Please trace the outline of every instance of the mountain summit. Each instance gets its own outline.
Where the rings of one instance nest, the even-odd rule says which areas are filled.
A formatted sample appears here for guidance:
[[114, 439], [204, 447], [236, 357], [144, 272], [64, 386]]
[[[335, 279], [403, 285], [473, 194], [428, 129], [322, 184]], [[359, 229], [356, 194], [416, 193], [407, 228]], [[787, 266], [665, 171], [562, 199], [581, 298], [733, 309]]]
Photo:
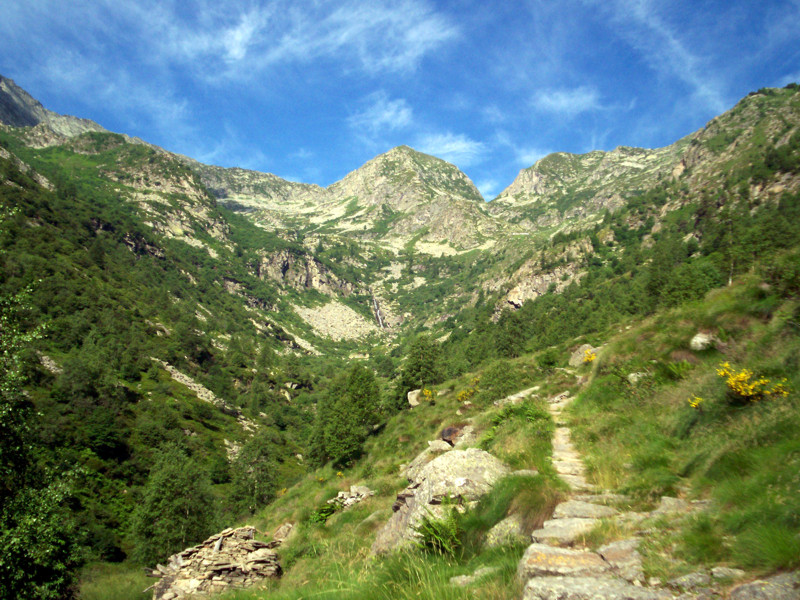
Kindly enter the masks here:
[[106, 131], [103, 127], [93, 121], [67, 115], [61, 115], [47, 109], [37, 100], [20, 87], [12, 80], [0, 75], [0, 122], [13, 127], [35, 127], [42, 124], [58, 136], [71, 137], [90, 131]]

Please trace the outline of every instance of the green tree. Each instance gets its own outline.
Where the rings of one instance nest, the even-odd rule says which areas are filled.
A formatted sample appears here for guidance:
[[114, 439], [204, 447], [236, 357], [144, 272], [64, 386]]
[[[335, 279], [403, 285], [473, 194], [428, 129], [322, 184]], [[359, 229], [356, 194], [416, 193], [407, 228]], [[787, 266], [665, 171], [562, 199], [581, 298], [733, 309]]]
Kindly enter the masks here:
[[77, 567], [76, 538], [71, 517], [63, 505], [71, 493], [65, 478], [58, 479], [37, 467], [35, 460], [36, 448], [29, 424], [31, 406], [24, 396], [22, 387], [25, 381], [22, 356], [26, 346], [39, 336], [40, 329], [24, 330], [21, 314], [28, 308], [28, 291], [9, 297], [0, 297], [0, 597], [46, 599], [63, 597], [72, 582], [73, 570]]
[[336, 378], [319, 405], [316, 423], [312, 434], [311, 455], [316, 464], [322, 464], [330, 460], [339, 465], [346, 465], [356, 459], [361, 452], [365, 440], [378, 420], [378, 410], [380, 395], [374, 374], [371, 370], [361, 365], [354, 364], [347, 371]]
[[133, 535], [136, 545], [134, 558], [145, 564], [152, 564], [190, 545], [201, 541], [215, 530], [216, 512], [215, 500], [211, 490], [209, 475], [177, 445], [167, 445], [158, 452], [133, 517]]
[[244, 445], [231, 466], [233, 487], [237, 499], [251, 512], [268, 503], [274, 498], [277, 488], [278, 456], [282, 456], [279, 446], [279, 438], [271, 436], [267, 431], [262, 431], [250, 438]]
[[407, 393], [415, 389], [421, 389], [428, 385], [433, 385], [442, 381], [443, 375], [440, 344], [427, 335], [419, 335], [410, 345], [407, 352], [400, 377], [396, 387], [396, 398], [397, 408], [404, 408]]

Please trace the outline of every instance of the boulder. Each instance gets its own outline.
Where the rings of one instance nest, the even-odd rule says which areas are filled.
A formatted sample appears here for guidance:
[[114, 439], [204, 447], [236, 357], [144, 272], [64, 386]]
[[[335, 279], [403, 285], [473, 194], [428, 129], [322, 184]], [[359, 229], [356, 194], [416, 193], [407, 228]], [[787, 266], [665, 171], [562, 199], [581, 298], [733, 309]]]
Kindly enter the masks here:
[[510, 469], [495, 457], [480, 449], [472, 448], [464, 450], [452, 450], [435, 458], [416, 472], [409, 486], [399, 494], [393, 506], [394, 514], [379, 532], [372, 547], [372, 553], [384, 553], [412, 544], [417, 535], [415, 528], [421, 524], [424, 517], [441, 518], [446, 514], [447, 505], [461, 506], [470, 505], [490, 490], [497, 481], [509, 473]]
[[422, 468], [437, 456], [452, 449], [452, 446], [443, 440], [434, 440], [428, 442], [428, 448], [418, 455], [405, 469], [404, 474], [409, 482], [414, 481]]
[[715, 342], [715, 337], [711, 334], [702, 332], [698, 332], [690, 341], [690, 349], [694, 351], [702, 351], [706, 350], [712, 346]]
[[583, 365], [587, 350], [594, 352], [595, 350], [591, 345], [587, 344], [583, 344], [577, 349], [573, 352], [569, 360], [569, 366], [575, 367]]
[[486, 534], [484, 545], [489, 548], [497, 547], [507, 545], [523, 544], [529, 540], [525, 534], [521, 520], [518, 515], [511, 515], [494, 525]]
[[532, 540], [536, 542], [562, 546], [569, 546], [594, 528], [599, 523], [599, 519], [583, 518], [563, 518], [559, 519], [552, 519], [544, 522], [542, 529], [534, 531], [532, 535]]
[[419, 389], [408, 392], [407, 397], [408, 402], [411, 408], [419, 406], [420, 402], [420, 398], [422, 390]]
[[572, 518], [599, 518], [610, 517], [619, 514], [617, 510], [611, 507], [577, 500], [570, 500], [557, 505], [553, 514], [553, 519]]

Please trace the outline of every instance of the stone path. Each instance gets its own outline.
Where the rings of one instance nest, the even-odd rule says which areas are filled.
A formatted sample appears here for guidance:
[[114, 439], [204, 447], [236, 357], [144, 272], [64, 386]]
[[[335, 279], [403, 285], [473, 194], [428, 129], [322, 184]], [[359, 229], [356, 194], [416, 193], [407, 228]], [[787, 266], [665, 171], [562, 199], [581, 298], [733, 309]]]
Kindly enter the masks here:
[[671, 600], [674, 595], [663, 589], [642, 587], [644, 580], [641, 556], [638, 551], [639, 539], [624, 540], [603, 546], [597, 552], [571, 547], [600, 523], [599, 519], [619, 516], [620, 512], [609, 504], [624, 502], [625, 498], [616, 494], [593, 493], [593, 488], [586, 480], [584, 463], [571, 442], [571, 431], [562, 420], [562, 411], [574, 399], [566, 392], [549, 399], [548, 409], [557, 426], [553, 438], [552, 463], [560, 478], [566, 482], [572, 491], [572, 496], [557, 506], [550, 520], [544, 522], [542, 527], [532, 533], [532, 544], [528, 547], [518, 567], [517, 577], [525, 583], [523, 600]]

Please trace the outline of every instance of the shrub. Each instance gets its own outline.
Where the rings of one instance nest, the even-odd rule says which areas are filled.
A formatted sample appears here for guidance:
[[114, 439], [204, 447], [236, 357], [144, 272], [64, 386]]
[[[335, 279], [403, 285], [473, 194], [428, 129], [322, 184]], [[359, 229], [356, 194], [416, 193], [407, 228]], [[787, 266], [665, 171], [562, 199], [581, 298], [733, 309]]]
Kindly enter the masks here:
[[754, 372], [748, 369], [743, 369], [736, 372], [727, 361], [719, 365], [717, 373], [726, 383], [729, 401], [733, 404], [746, 404], [750, 402], [755, 402], [767, 398], [788, 396], [789, 392], [785, 378], [776, 384], [764, 377], [756, 377]]

